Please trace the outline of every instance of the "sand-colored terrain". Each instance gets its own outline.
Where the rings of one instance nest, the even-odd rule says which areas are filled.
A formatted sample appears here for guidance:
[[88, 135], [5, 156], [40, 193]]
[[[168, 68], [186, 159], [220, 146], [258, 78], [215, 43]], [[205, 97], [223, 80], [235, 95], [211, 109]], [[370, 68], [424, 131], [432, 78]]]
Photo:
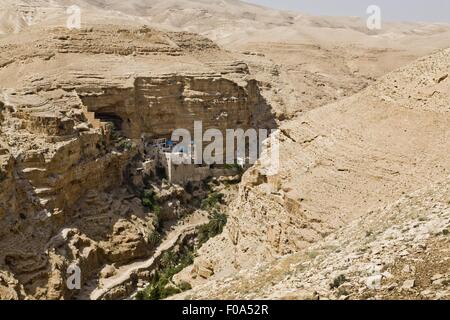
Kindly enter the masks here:
[[[149, 281], [161, 267], [160, 256], [167, 251], [177, 251], [196, 242], [198, 221], [190, 222], [189, 216], [199, 214], [199, 203], [208, 193], [205, 183], [189, 187], [170, 183], [155, 176], [145, 150], [144, 136], [163, 137], [180, 127], [192, 129], [194, 120], [202, 120], [206, 128], [254, 127], [280, 129], [280, 172], [269, 177], [258, 163], [247, 170], [238, 186], [229, 187], [224, 179], [215, 180], [215, 188], [227, 195], [220, 209], [228, 216], [224, 232], [206, 242], [198, 251], [193, 263], [175, 276], [173, 282], [187, 281], [194, 288], [173, 298], [199, 298], [368, 299], [372, 298], [449, 299], [450, 266], [449, 244], [450, 106], [450, 25], [435, 23], [385, 23], [380, 31], [367, 30], [364, 19], [349, 17], [319, 17], [270, 9], [235, 0], [129, 1], [0, 0], [0, 298], [26, 299], [128, 298]], [[77, 291], [66, 288], [67, 267], [73, 263], [81, 266], [84, 289]], [[81, 29], [69, 30], [66, 26], [68, 5], [81, 7]], [[150, 188], [162, 208], [143, 206], [142, 194]], [[153, 241], [157, 233], [163, 242]]]

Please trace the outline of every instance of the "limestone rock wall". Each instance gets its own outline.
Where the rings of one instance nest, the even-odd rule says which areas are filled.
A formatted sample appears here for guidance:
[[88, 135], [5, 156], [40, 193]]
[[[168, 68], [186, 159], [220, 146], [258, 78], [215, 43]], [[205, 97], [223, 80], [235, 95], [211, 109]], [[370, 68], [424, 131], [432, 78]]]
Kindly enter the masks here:
[[[87, 293], [105, 265], [120, 264], [148, 257], [155, 249], [154, 237], [158, 219], [174, 219], [190, 210], [185, 189], [162, 185], [158, 190], [161, 212], [144, 207], [140, 198], [144, 187], [142, 172], [143, 161], [141, 137], [169, 137], [176, 128], [192, 129], [195, 121], [202, 121], [204, 129], [213, 128], [224, 130], [228, 128], [272, 127], [270, 109], [259, 93], [258, 83], [251, 79], [247, 65], [238, 61], [209, 40], [190, 33], [166, 33], [147, 28], [123, 28], [109, 26], [70, 31], [62, 28], [46, 30], [33, 29], [24, 38], [4, 40], [0, 45], [0, 219], [0, 298], [73, 298]], [[76, 263], [81, 269], [85, 290], [81, 292], [67, 290], [67, 267]]]
[[138, 139], [144, 134], [155, 137], [170, 137], [173, 131], [181, 128], [186, 129], [193, 133], [194, 121], [202, 121], [204, 130], [211, 128], [217, 128], [222, 130], [239, 128], [246, 129], [253, 126], [257, 128], [264, 127], [274, 127], [275, 123], [270, 123], [271, 115], [258, 90], [257, 83], [253, 80], [242, 85], [218, 75], [188, 75], [184, 76], [172, 75], [151, 77], [137, 77], [133, 88], [126, 89], [108, 88], [95, 91], [89, 88], [82, 88], [78, 89], [81, 99], [89, 112], [93, 112], [98, 119], [109, 119], [117, 124], [129, 138]]
[[[3, 290], [5, 295], [17, 298], [25, 296], [56, 299], [75, 297], [78, 292], [67, 290], [66, 282], [68, 266], [74, 263], [82, 268], [82, 281], [90, 281], [105, 264], [124, 263], [147, 256], [153, 249], [148, 239], [155, 229], [154, 222], [155, 216], [143, 207], [140, 200], [129, 191], [131, 178], [129, 171], [140, 157], [139, 139], [142, 134], [155, 137], [170, 136], [174, 129], [183, 128], [193, 131], [194, 121], [202, 121], [204, 129], [248, 128], [256, 124], [257, 116], [265, 107], [255, 82], [237, 82], [219, 75], [169, 75], [136, 78], [133, 86], [95, 86], [81, 83], [72, 93], [62, 90], [18, 95], [12, 99], [10, 110], [2, 112], [2, 127], [5, 148], [1, 149], [0, 232], [0, 266], [13, 278]], [[131, 141], [128, 147], [119, 147], [113, 135], [112, 125]], [[161, 205], [163, 212], [167, 211], [165, 205]]]

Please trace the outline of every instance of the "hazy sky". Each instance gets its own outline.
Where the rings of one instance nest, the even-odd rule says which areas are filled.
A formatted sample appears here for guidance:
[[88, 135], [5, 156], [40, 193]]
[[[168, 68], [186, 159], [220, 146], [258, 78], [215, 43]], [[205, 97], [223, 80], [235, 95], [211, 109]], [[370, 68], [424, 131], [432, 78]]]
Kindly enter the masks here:
[[450, 0], [245, 0], [245, 1], [258, 4], [280, 9], [294, 10], [315, 15], [363, 16], [366, 16], [366, 10], [369, 5], [378, 5], [382, 10], [382, 18], [386, 20], [397, 21], [420, 21], [443, 22], [450, 22]]

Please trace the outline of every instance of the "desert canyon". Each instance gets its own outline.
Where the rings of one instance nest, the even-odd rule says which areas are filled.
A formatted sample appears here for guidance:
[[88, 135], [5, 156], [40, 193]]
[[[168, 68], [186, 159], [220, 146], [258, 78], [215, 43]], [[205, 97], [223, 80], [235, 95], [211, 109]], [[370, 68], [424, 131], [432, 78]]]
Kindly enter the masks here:
[[[317, 17], [295, 12], [275, 10], [235, 0], [133, 0], [129, 1], [83, 0], [0, 0], [0, 299], [450, 299], [450, 23], [385, 22], [381, 30], [368, 30], [363, 19], [354, 17]], [[160, 139], [168, 139], [176, 128], [193, 129], [194, 121], [202, 121], [204, 129], [255, 128], [278, 131], [280, 163], [277, 174], [268, 176], [260, 161], [248, 166], [196, 167], [191, 171], [161, 166], [153, 152]], [[66, 28], [67, 6], [81, 7], [81, 29]], [[72, 264], [81, 270], [81, 288], [68, 289], [67, 282]]]

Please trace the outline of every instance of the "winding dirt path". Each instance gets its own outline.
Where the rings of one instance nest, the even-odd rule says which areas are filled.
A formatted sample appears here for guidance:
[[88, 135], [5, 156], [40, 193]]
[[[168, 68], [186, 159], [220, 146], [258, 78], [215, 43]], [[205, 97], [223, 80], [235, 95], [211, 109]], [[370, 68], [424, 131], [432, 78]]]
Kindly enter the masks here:
[[98, 284], [92, 283], [86, 286], [83, 293], [79, 295], [79, 299], [83, 299], [98, 300], [103, 298], [112, 290], [122, 285], [126, 285], [126, 282], [130, 280], [133, 274], [138, 274], [144, 271], [152, 271], [156, 266], [156, 264], [163, 253], [172, 249], [177, 244], [181, 242], [186, 236], [191, 235], [196, 232], [196, 228], [209, 222], [208, 218], [206, 215], [196, 212], [186, 219], [183, 224], [178, 224], [172, 227], [172, 230], [168, 232], [152, 256], [145, 260], [138, 261], [119, 267], [115, 275], [109, 278], [100, 280]]

